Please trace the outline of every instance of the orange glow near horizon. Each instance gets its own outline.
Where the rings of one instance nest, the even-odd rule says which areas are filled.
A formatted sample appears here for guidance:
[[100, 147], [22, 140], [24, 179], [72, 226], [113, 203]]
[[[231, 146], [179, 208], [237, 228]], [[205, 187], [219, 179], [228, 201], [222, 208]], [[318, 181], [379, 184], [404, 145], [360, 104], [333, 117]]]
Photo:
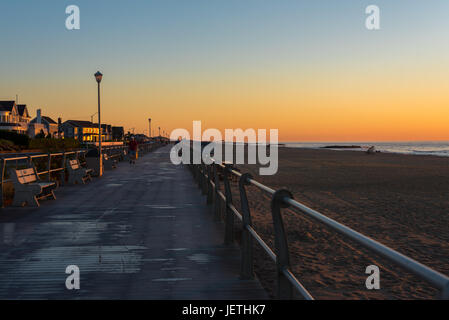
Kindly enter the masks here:
[[[280, 142], [295, 141], [422, 141], [449, 141], [449, 79], [448, 75], [449, 62], [440, 58], [433, 60], [429, 58], [419, 64], [409, 57], [374, 58], [370, 56], [359, 60], [311, 60], [308, 65], [301, 62], [279, 61], [261, 70], [257, 64], [238, 68], [227, 68], [189, 70], [156, 70], [152, 73], [142, 72], [135, 74], [113, 69], [100, 69], [105, 74], [102, 83], [102, 122], [125, 127], [126, 132], [134, 128], [135, 132], [148, 134], [148, 118], [152, 118], [152, 128], [157, 135], [159, 126], [167, 132], [177, 128], [191, 129], [193, 120], [201, 120], [203, 129], [214, 128], [222, 131], [226, 128], [278, 129]], [[20, 103], [28, 104], [30, 114], [34, 117], [37, 108], [42, 108], [43, 115], [54, 118], [88, 120], [97, 111], [96, 82], [90, 69], [86, 66], [72, 78], [68, 78], [63, 82], [57, 82], [49, 75], [21, 80], [23, 89], [19, 93]], [[16, 92], [14, 86], [4, 83], [4, 92]]]
[[[121, 90], [122, 84], [105, 80], [102, 84], [102, 122], [114, 125], [124, 125], [125, 129], [148, 133], [148, 117], [153, 118], [152, 127], [156, 135], [158, 126], [168, 132], [176, 128], [184, 128], [190, 131], [194, 120], [201, 120], [203, 129], [216, 128], [222, 131], [227, 128], [279, 129], [279, 141], [416, 141], [449, 140], [449, 97], [440, 93], [449, 92], [448, 82], [432, 82], [425, 85], [420, 81], [401, 80], [375, 81], [365, 86], [363, 79], [348, 78], [337, 81], [328, 79], [327, 83], [310, 81], [306, 83], [289, 79], [280, 82], [251, 79], [237, 82], [221, 80], [214, 84], [193, 82], [187, 87], [183, 81], [163, 82], [157, 84], [139, 85], [133, 92]], [[64, 121], [71, 119], [90, 120], [90, 116], [96, 112], [96, 85], [90, 83], [82, 87], [72, 87], [71, 94], [64, 92], [48, 95], [44, 92], [30, 92], [30, 100], [35, 102], [28, 106], [33, 117], [38, 107], [43, 109], [43, 114], [57, 119], [60, 115]], [[20, 96], [20, 102], [27, 103], [27, 97]], [[80, 96], [79, 91], [88, 93]]]
[[[148, 118], [152, 117], [152, 128], [157, 135], [159, 126], [168, 132], [176, 128], [184, 128], [190, 131], [194, 120], [201, 120], [203, 129], [216, 128], [224, 132], [225, 128], [279, 129], [279, 141], [414, 141], [449, 140], [449, 95], [442, 94], [449, 91], [449, 85], [441, 71], [431, 79], [423, 73], [411, 75], [364, 74], [360, 71], [352, 74], [335, 71], [327, 74], [326, 81], [312, 73], [308, 76], [293, 73], [283, 74], [270, 78], [250, 77], [243, 74], [232, 77], [228, 75], [215, 75], [215, 81], [205, 81], [201, 78], [170, 78], [158, 82], [136, 81], [132, 90], [122, 82], [111, 80], [106, 75], [102, 85], [102, 122], [125, 126], [126, 131], [134, 127], [136, 132], [148, 132]], [[73, 84], [69, 95], [62, 87], [51, 96], [36, 87], [36, 92], [31, 92], [32, 100], [38, 102], [31, 105], [30, 111], [33, 116], [37, 107], [41, 107], [44, 114], [55, 118], [62, 116], [64, 120], [73, 119], [90, 120], [90, 115], [96, 113], [96, 84], [85, 81], [82, 86]], [[21, 97], [21, 102], [27, 103], [26, 98]], [[49, 92], [54, 84], [48, 83]], [[79, 92], [87, 93], [80, 96]]]

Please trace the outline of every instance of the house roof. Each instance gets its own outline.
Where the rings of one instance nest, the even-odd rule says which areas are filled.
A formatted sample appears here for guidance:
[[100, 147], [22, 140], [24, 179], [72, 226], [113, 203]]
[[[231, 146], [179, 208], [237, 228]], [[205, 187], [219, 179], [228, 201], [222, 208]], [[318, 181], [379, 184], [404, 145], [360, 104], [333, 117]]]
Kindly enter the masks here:
[[92, 128], [97, 128], [98, 126], [98, 124], [95, 124], [89, 121], [77, 120], [68, 120], [64, 122], [64, 124], [68, 123], [72, 125], [77, 127]]
[[11, 112], [15, 104], [15, 101], [0, 101], [0, 111], [7, 111]]
[[46, 116], [42, 116], [41, 118], [50, 124], [57, 124], [57, 122], [56, 122], [52, 119], [51, 118]]
[[[49, 124], [57, 124], [54, 120], [49, 117], [45, 116], [41, 116], [41, 122], [45, 122]], [[30, 122], [31, 123], [37, 123], [37, 117], [33, 118]]]
[[19, 105], [17, 105], [17, 109], [20, 116], [24, 116], [25, 112], [26, 111], [28, 117], [28, 112], [26, 106], [27, 105], [21, 104]]
[[17, 111], [21, 117], [22, 115], [23, 117], [23, 112], [24, 112], [27, 106], [26, 104], [18, 104], [17, 107]]

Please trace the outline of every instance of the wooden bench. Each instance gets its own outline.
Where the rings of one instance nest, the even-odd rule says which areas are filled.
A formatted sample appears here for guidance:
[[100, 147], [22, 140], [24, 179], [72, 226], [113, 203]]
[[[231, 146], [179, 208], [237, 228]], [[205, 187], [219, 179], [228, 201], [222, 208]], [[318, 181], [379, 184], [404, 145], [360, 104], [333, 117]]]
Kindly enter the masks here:
[[53, 191], [57, 185], [55, 182], [45, 182], [41, 181], [36, 172], [35, 168], [29, 168], [20, 170], [12, 169], [11, 168], [10, 173], [14, 188], [14, 197], [12, 205], [21, 207], [25, 203], [30, 206], [39, 207], [39, 199], [47, 198], [51, 198], [56, 199]]
[[70, 184], [74, 184], [79, 183], [84, 185], [87, 180], [91, 181], [91, 175], [93, 171], [92, 169], [87, 169], [80, 166], [79, 160], [75, 159], [76, 160], [69, 160], [67, 163], [67, 168], [69, 175], [68, 181]]
[[111, 170], [115, 168], [116, 168], [117, 161], [114, 159], [110, 157], [106, 154], [103, 154], [103, 165], [105, 169]]
[[[92, 175], [98, 176], [99, 174], [99, 158], [97, 157], [85, 157], [86, 161], [87, 167], [93, 169], [93, 171]], [[105, 154], [103, 154], [103, 171], [106, 169], [111, 169], [116, 168], [116, 165], [117, 161], [112, 159]]]

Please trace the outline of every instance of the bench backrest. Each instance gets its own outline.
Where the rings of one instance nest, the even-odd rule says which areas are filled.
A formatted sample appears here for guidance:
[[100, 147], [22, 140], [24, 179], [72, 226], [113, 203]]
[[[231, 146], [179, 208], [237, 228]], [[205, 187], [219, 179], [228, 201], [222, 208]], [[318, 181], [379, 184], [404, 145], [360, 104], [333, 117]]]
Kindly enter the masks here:
[[27, 168], [29, 169], [15, 170], [17, 177], [18, 181], [23, 184], [26, 184], [36, 182], [38, 179], [38, 177], [37, 177], [34, 169], [32, 168]]
[[69, 166], [70, 166], [72, 170], [78, 170], [80, 167], [79, 161], [75, 159], [76, 160], [69, 160]]

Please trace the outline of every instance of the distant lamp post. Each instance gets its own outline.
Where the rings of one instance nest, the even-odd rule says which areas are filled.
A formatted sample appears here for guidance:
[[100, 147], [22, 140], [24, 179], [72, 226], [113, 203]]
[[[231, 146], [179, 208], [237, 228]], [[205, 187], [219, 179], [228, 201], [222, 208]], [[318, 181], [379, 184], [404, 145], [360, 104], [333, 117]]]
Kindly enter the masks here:
[[100, 96], [100, 84], [102, 80], [103, 74], [99, 71], [94, 75], [98, 85], [98, 123], [99, 131], [98, 135], [99, 139], [98, 138], [99, 144], [99, 176], [101, 177], [103, 174], [103, 166], [102, 145], [102, 136], [101, 121], [101, 117]]
[[91, 123], [93, 123], [93, 117], [99, 113], [97, 112], [92, 115], [91, 116]]

